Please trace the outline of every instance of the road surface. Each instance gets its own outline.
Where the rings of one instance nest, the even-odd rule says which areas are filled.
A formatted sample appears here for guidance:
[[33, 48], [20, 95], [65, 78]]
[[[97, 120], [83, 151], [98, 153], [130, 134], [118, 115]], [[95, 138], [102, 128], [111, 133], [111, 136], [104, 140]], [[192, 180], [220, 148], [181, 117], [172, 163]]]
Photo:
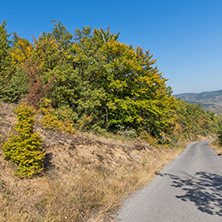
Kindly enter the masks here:
[[222, 222], [222, 158], [217, 155], [208, 145], [208, 141], [203, 141], [188, 145], [187, 149], [176, 159], [166, 166], [154, 180], [135, 194], [126, 199], [122, 208], [118, 213], [118, 221], [123, 222]]

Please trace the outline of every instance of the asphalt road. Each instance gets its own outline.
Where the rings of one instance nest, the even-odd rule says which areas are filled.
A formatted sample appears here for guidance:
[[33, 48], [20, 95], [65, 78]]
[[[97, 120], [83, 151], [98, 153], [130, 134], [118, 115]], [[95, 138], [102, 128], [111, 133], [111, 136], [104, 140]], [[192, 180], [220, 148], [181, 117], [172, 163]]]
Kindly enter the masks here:
[[159, 175], [150, 183], [135, 194], [126, 199], [122, 208], [118, 213], [118, 221], [125, 222], [222, 222], [222, 158], [217, 155], [208, 145], [208, 141], [203, 141], [188, 145], [186, 150], [177, 158], [165, 167]]

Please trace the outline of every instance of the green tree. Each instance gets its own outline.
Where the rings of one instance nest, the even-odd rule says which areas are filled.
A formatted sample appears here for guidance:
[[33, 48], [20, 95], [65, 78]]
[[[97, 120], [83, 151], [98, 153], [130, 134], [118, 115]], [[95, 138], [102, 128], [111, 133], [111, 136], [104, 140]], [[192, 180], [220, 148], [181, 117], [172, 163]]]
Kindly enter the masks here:
[[145, 130], [147, 131], [156, 137], [160, 137], [161, 132], [165, 132], [174, 117], [175, 99], [171, 96], [165, 83], [168, 79], [164, 79], [162, 75], [156, 67], [153, 67], [156, 61], [152, 59], [152, 55], [149, 54], [149, 51], [143, 52], [142, 48], [139, 47], [135, 48], [119, 42], [113, 39], [103, 44], [102, 49], [103, 54], [106, 58], [108, 69], [107, 73], [103, 72], [99, 79], [104, 82], [101, 83], [104, 87], [108, 95], [108, 99], [106, 104], [108, 112], [108, 124], [111, 129], [118, 130], [118, 126], [133, 128], [138, 132]]
[[17, 68], [15, 72], [12, 76], [7, 86], [7, 93], [4, 98], [4, 101], [11, 102], [18, 102], [23, 96], [24, 98], [28, 91], [29, 82], [29, 78], [25, 71], [20, 68]]
[[6, 26], [7, 24], [4, 19], [1, 25], [0, 23], [0, 99], [6, 101], [8, 101], [8, 97], [10, 86], [9, 88], [9, 83], [12, 75], [14, 71], [14, 68], [11, 61], [12, 61], [12, 59], [10, 53], [10, 48], [11, 41], [9, 40], [10, 34], [7, 33]]
[[10, 35], [6, 33], [6, 24], [4, 20], [3, 23], [0, 27], [0, 32], [2, 33], [0, 39], [0, 46], [2, 50], [0, 50], [0, 89], [0, 97], [3, 101], [12, 102], [18, 102], [22, 96], [26, 94], [28, 88], [29, 80], [27, 75], [22, 68], [23, 63], [29, 56], [28, 52], [31, 50], [31, 46], [27, 39], [20, 39], [17, 34], [14, 33], [13, 37], [13, 41], [9, 41], [8, 39]]
[[217, 130], [217, 135], [218, 139], [217, 139], [219, 144], [222, 145], [222, 124], [220, 123]]
[[212, 111], [204, 110], [201, 105], [190, 104], [183, 101], [178, 100], [178, 104], [176, 108], [176, 115], [177, 133], [175, 134], [180, 134], [187, 138], [191, 137], [194, 138], [198, 135], [202, 135], [205, 136], [209, 133], [216, 133], [218, 124], [218, 117]]
[[53, 104], [57, 107], [68, 106], [76, 113], [76, 121], [80, 123], [90, 115], [91, 119], [90, 123], [91, 127], [98, 126], [116, 132], [121, 128], [130, 129], [135, 129], [138, 133], [143, 130], [148, 130], [153, 136], [159, 136], [163, 132], [169, 131], [169, 127], [172, 123], [174, 116], [175, 101], [165, 83], [167, 80], [163, 78], [162, 74], [154, 67], [155, 63], [148, 51], [144, 53], [140, 47], [134, 48], [118, 41], [119, 34], [112, 34], [108, 28], [105, 32], [103, 29], [94, 29], [92, 33], [90, 27], [83, 27], [82, 31], [78, 29], [75, 32], [74, 43], [70, 49], [69, 54], [69, 59], [63, 61], [63, 65], [55, 67], [56, 76], [58, 77], [53, 89], [52, 100]]
[[67, 59], [63, 59], [62, 64], [54, 69], [57, 79], [55, 83], [52, 95], [52, 104], [56, 107], [63, 107], [61, 106], [70, 107], [73, 111], [72, 117], [78, 127], [82, 128], [83, 122], [90, 116], [91, 118], [91, 125], [95, 124], [99, 125], [101, 121], [100, 122], [100, 117], [102, 113], [102, 101], [104, 101], [105, 95], [104, 91], [102, 86], [97, 84], [96, 77], [100, 71], [100, 67], [102, 66], [100, 62], [101, 52], [99, 58], [99, 50], [98, 45], [94, 40], [94, 43], [91, 34], [91, 29], [85, 26], [81, 32], [78, 28], [76, 31], [75, 39], [76, 41], [70, 49], [69, 53], [66, 54]]

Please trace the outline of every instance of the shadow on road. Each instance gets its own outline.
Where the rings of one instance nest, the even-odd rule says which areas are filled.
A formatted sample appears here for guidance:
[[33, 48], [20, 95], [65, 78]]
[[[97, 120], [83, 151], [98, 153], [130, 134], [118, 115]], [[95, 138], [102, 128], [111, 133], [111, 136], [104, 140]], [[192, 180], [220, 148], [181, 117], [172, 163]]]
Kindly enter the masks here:
[[182, 191], [186, 191], [184, 195], [178, 195], [176, 196], [177, 198], [182, 200], [183, 201], [190, 201], [194, 203], [200, 211], [213, 215], [215, 214], [217, 215], [222, 216], [222, 176], [216, 174], [204, 172], [198, 172], [193, 176], [186, 174], [186, 179], [183, 179], [177, 176], [170, 174], [164, 174], [169, 176], [173, 181], [171, 186], [176, 187], [174, 188], [182, 189]]

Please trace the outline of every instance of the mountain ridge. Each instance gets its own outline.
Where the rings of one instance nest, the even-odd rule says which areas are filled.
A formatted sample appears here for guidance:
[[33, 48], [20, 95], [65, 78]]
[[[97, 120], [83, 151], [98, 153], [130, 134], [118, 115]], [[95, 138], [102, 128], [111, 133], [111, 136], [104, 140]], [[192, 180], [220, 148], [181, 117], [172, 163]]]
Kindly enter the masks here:
[[204, 108], [208, 110], [214, 110], [216, 114], [217, 113], [222, 113], [222, 90], [217, 90], [213, 91], [206, 91], [198, 93], [186, 93], [174, 94], [175, 98], [180, 98], [180, 99], [192, 104], [201, 104], [203, 107]]

